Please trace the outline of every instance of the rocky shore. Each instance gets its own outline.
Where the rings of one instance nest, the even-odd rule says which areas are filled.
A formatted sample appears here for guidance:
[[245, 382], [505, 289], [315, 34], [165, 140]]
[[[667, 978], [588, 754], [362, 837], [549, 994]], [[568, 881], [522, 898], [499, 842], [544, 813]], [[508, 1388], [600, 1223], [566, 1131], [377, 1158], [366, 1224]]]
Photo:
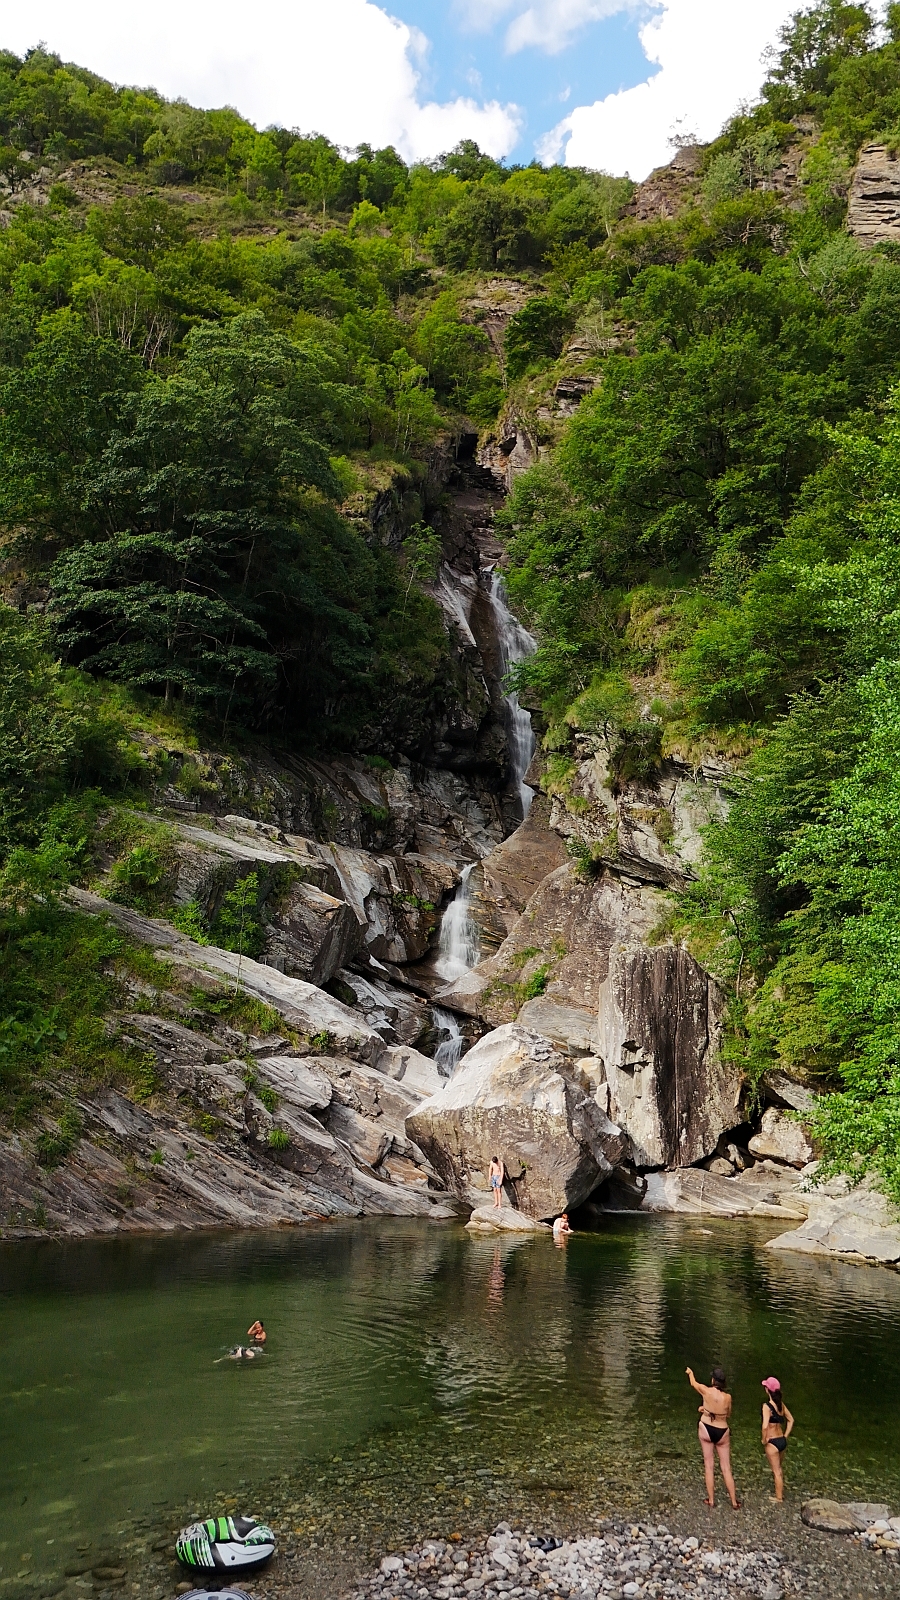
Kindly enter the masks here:
[[470, 1595], [508, 1596], [510, 1600], [540, 1600], [540, 1596], [582, 1597], [586, 1600], [630, 1600], [634, 1597], [683, 1596], [701, 1592], [711, 1600], [726, 1600], [739, 1589], [762, 1600], [782, 1600], [788, 1589], [800, 1593], [802, 1578], [777, 1551], [723, 1550], [694, 1535], [681, 1539], [664, 1524], [635, 1524], [604, 1519], [594, 1536], [561, 1541], [539, 1537], [501, 1522], [483, 1543], [428, 1541], [403, 1554], [384, 1557], [376, 1574], [352, 1593], [352, 1600], [461, 1600]]

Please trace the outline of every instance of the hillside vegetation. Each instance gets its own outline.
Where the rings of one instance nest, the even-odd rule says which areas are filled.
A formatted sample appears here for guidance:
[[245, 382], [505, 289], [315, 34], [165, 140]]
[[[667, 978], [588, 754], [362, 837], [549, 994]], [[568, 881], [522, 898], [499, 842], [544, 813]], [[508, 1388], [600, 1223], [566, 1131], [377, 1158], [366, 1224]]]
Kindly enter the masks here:
[[[0, 171], [9, 195], [0, 245], [0, 525], [4, 533], [0, 793], [4, 966], [3, 1114], [27, 1118], [89, 1015], [101, 1012], [110, 952], [53, 898], [84, 853], [102, 797], [138, 795], [151, 778], [134, 730], [147, 726], [288, 741], [294, 747], [401, 753], [414, 712], [448, 676], [443, 628], [421, 585], [436, 559], [422, 489], [429, 452], [443, 435], [519, 415], [549, 450], [517, 483], [504, 514], [513, 595], [541, 641], [522, 678], [548, 719], [547, 755], [565, 762], [580, 735], [612, 738], [617, 772], [650, 777], [664, 755], [729, 759], [739, 773], [730, 821], [709, 832], [704, 870], [670, 923], [719, 974], [730, 995], [731, 1043], [752, 1079], [776, 1063], [831, 1089], [818, 1131], [836, 1164], [877, 1171], [900, 1198], [900, 654], [897, 543], [900, 526], [900, 251], [893, 243], [866, 250], [843, 228], [848, 181], [861, 142], [900, 147], [900, 12], [822, 0], [785, 27], [759, 102], [699, 155], [697, 176], [674, 218], [636, 221], [630, 182], [573, 168], [501, 167], [467, 141], [435, 163], [407, 167], [394, 150], [341, 152], [321, 136], [254, 128], [232, 110], [204, 112], [145, 91], [118, 88], [43, 51], [0, 57]], [[401, 539], [385, 546], [349, 508], [400, 476], [414, 492]], [[500, 273], [522, 289], [500, 346], [484, 327], [485, 279]], [[575, 371], [595, 387], [564, 426], [548, 404], [559, 378]]]

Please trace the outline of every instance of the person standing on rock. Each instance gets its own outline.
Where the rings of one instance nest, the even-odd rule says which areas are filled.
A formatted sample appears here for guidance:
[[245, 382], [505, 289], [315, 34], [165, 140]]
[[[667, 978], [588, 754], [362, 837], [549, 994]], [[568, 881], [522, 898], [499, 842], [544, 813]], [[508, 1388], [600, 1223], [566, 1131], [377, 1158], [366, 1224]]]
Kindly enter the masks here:
[[686, 1373], [693, 1388], [701, 1397], [698, 1436], [703, 1454], [705, 1478], [707, 1492], [706, 1503], [711, 1509], [714, 1505], [715, 1485], [715, 1459], [718, 1454], [720, 1471], [733, 1508], [739, 1508], [730, 1460], [730, 1417], [733, 1397], [726, 1390], [726, 1375], [721, 1367], [713, 1367], [710, 1385], [703, 1385], [696, 1380], [692, 1369], [688, 1366]]
[[789, 1435], [794, 1427], [794, 1419], [783, 1400], [780, 1382], [774, 1377], [769, 1377], [761, 1381], [765, 1396], [762, 1408], [762, 1440], [765, 1452], [773, 1473], [775, 1484], [775, 1502], [782, 1503], [784, 1496], [783, 1457]]
[[499, 1209], [502, 1204], [502, 1188], [505, 1177], [505, 1169], [503, 1161], [498, 1155], [493, 1155], [491, 1161], [489, 1171], [489, 1182], [493, 1194], [494, 1208]]

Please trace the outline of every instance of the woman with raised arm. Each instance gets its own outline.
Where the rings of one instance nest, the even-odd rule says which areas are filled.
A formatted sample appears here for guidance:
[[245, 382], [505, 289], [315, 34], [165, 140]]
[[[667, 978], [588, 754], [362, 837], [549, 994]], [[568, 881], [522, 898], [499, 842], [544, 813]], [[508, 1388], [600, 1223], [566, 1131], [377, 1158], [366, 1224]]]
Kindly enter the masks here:
[[713, 1508], [715, 1489], [715, 1460], [718, 1455], [720, 1471], [733, 1508], [739, 1508], [730, 1462], [730, 1418], [733, 1398], [726, 1390], [726, 1375], [720, 1366], [712, 1370], [710, 1385], [704, 1385], [696, 1380], [692, 1369], [688, 1367], [686, 1372], [692, 1387], [701, 1397], [698, 1437], [703, 1454], [706, 1489], [706, 1504]]
[[765, 1452], [773, 1473], [775, 1484], [774, 1500], [779, 1503], [783, 1502], [784, 1494], [783, 1461], [788, 1439], [794, 1425], [794, 1419], [783, 1399], [779, 1380], [773, 1376], [761, 1381], [765, 1396], [762, 1407], [762, 1440]]

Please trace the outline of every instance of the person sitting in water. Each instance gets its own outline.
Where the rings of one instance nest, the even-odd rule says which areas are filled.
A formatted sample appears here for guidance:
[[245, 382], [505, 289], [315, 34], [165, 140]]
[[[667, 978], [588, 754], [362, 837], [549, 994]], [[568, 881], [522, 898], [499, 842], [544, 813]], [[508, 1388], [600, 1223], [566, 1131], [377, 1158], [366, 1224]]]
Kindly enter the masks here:
[[783, 1399], [779, 1380], [773, 1376], [761, 1381], [765, 1396], [762, 1408], [762, 1442], [773, 1473], [775, 1488], [774, 1500], [779, 1503], [783, 1502], [784, 1494], [783, 1461], [788, 1439], [794, 1425], [794, 1419]]
[[703, 1385], [696, 1380], [692, 1369], [688, 1366], [686, 1373], [693, 1388], [701, 1397], [698, 1436], [703, 1454], [705, 1478], [707, 1492], [706, 1503], [711, 1509], [714, 1505], [715, 1481], [715, 1460], [718, 1455], [720, 1470], [734, 1510], [739, 1508], [730, 1461], [730, 1417], [733, 1397], [726, 1390], [726, 1375], [721, 1367], [713, 1367], [710, 1385]]
[[251, 1338], [258, 1344], [265, 1344], [267, 1336], [262, 1322], [258, 1319], [248, 1330], [247, 1338]]
[[573, 1231], [570, 1227], [567, 1213], [563, 1213], [555, 1219], [552, 1229], [554, 1239], [558, 1240], [562, 1237], [571, 1235]]
[[489, 1171], [489, 1180], [494, 1199], [494, 1207], [499, 1209], [502, 1204], [502, 1188], [505, 1178], [505, 1170], [504, 1163], [498, 1155], [493, 1155], [491, 1161]]

